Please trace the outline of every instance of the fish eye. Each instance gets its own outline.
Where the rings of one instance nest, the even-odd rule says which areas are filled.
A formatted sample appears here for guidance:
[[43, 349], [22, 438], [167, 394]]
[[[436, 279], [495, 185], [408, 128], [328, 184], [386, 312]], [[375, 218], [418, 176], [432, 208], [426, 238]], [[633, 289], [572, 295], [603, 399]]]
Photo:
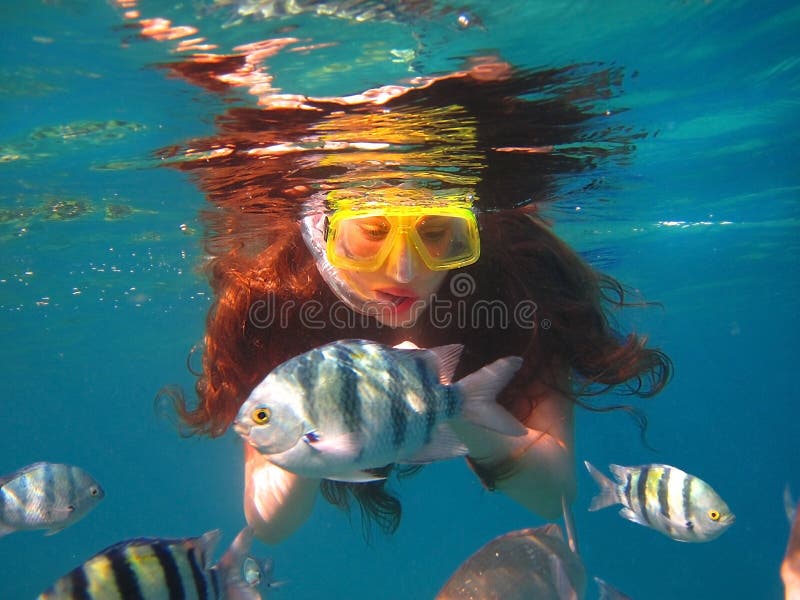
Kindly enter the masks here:
[[90, 490], [90, 494], [93, 496], [97, 496], [99, 493], [99, 489], [96, 487], [92, 487]]
[[717, 521], [721, 518], [721, 513], [716, 510], [712, 509], [707, 512], [709, 518], [713, 521]]
[[258, 425], [264, 425], [269, 423], [271, 416], [271, 412], [268, 408], [264, 407], [259, 407], [254, 410], [251, 415], [252, 420]]

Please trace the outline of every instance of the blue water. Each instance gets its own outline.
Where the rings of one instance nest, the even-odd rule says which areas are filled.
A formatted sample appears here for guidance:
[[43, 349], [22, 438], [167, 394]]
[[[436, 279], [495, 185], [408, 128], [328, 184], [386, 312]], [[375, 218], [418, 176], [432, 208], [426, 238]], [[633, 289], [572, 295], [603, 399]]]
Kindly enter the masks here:
[[[313, 43], [339, 42], [315, 53], [279, 55], [269, 64], [279, 86], [287, 92], [339, 96], [418, 75], [454, 71], [465, 56], [492, 53], [521, 68], [540, 68], [590, 62], [623, 69], [622, 92], [607, 102], [614, 118], [645, 134], [626, 163], [606, 165], [600, 188], [583, 194], [566, 184], [563, 199], [549, 209], [556, 231], [599, 266], [661, 306], [620, 314], [621, 324], [645, 334], [675, 361], [675, 379], [659, 397], [641, 403], [649, 418], [649, 450], [626, 415], [578, 412], [577, 456], [599, 465], [663, 462], [682, 467], [712, 483], [738, 516], [733, 528], [708, 544], [681, 544], [619, 518], [613, 510], [588, 513], [595, 484], [580, 470], [576, 517], [586, 569], [636, 598], [782, 598], [778, 570], [789, 531], [781, 496], [787, 483], [800, 495], [799, 404], [796, 389], [800, 239], [798, 232], [800, 118], [800, 8], [794, 2], [473, 2], [464, 11], [473, 25], [459, 28], [455, 12], [374, 24], [305, 15], [280, 20], [235, 22], [233, 9], [209, 10], [210, 3], [139, 2], [140, 13], [196, 26], [223, 49], [266, 38], [287, 22], [298, 26], [291, 34]], [[154, 395], [164, 384], [194, 385], [185, 357], [202, 335], [211, 292], [197, 269], [203, 258], [199, 212], [206, 200], [183, 173], [158, 167], [151, 153], [214, 132], [214, 118], [224, 110], [223, 98], [172, 78], [152, 65], [174, 59], [174, 43], [143, 40], [112, 1], [59, 0], [4, 4], [0, 9], [0, 325], [0, 473], [43, 459], [82, 465], [102, 482], [108, 496], [82, 521], [51, 538], [23, 531], [0, 539], [0, 598], [31, 598], [57, 578], [113, 541], [144, 535], [188, 536], [221, 527], [226, 545], [243, 524], [241, 443], [231, 434], [217, 440], [183, 438], [153, 410]], [[428, 466], [418, 476], [393, 485], [404, 502], [403, 522], [396, 535], [363, 541], [360, 524], [320, 501], [312, 518], [294, 537], [277, 547], [256, 546], [257, 553], [274, 557], [278, 577], [289, 581], [274, 598], [431, 598], [461, 561], [495, 535], [543, 522], [503, 497], [483, 491], [461, 460]], [[391, 60], [390, 49], [416, 49], [414, 61]], [[122, 218], [113, 218], [116, 204], [132, 210]], [[235, 101], [253, 102], [243, 91]]]

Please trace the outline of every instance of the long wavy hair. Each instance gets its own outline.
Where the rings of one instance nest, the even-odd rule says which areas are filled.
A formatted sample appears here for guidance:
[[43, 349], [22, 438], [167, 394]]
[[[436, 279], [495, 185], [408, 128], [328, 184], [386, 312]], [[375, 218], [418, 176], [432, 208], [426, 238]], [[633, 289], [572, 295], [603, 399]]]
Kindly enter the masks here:
[[[303, 240], [298, 221], [299, 209], [326, 181], [341, 180], [361, 168], [358, 160], [329, 160], [322, 150], [307, 149], [309, 132], [324, 122], [326, 131], [349, 116], [369, 118], [389, 110], [411, 113], [455, 105], [474, 126], [473, 152], [484, 158], [471, 173], [477, 189], [482, 256], [476, 264], [450, 273], [437, 298], [462, 306], [465, 314], [477, 315], [479, 303], [499, 303], [507, 309], [525, 304], [535, 317], [524, 327], [466, 320], [449, 327], [422, 327], [421, 347], [461, 342], [465, 347], [456, 378], [507, 354], [524, 356], [523, 367], [498, 400], [522, 420], [537, 406], [522, 390], [531, 380], [558, 389], [583, 406], [603, 410], [592, 398], [613, 389], [646, 398], [660, 392], [671, 376], [671, 362], [664, 353], [646, 346], [646, 338], [616, 331], [611, 311], [627, 302], [622, 284], [593, 268], [554, 234], [536, 207], [558, 197], [558, 177], [592, 168], [600, 161], [626, 157], [638, 135], [622, 127], [597, 131], [594, 101], [609, 97], [622, 76], [618, 69], [593, 70], [580, 66], [519, 74], [499, 82], [459, 78], [412, 90], [384, 106], [376, 107], [309, 100], [315, 111], [233, 108], [218, 120], [219, 134], [210, 139], [192, 141], [191, 148], [204, 160], [185, 160], [186, 148], [166, 148], [161, 155], [176, 168], [192, 172], [212, 206], [202, 214], [207, 229], [206, 248], [210, 258], [204, 267], [215, 296], [206, 323], [201, 372], [196, 383], [197, 404], [176, 393], [176, 409], [189, 432], [220, 436], [226, 431], [249, 392], [277, 365], [314, 347], [341, 338], [365, 338], [392, 345], [404, 340], [404, 329], [391, 329], [365, 319], [351, 319], [345, 329], [332, 309], [338, 301], [322, 279]], [[398, 527], [402, 506], [382, 483], [349, 484], [323, 481], [325, 499], [344, 508], [356, 500], [367, 523], [374, 520], [385, 532]], [[304, 152], [253, 155], [252, 149], [291, 142], [305, 142]], [[471, 291], [466, 295], [456, 287], [456, 277], [468, 275]], [[306, 309], [312, 302], [319, 310], [310, 325]], [[211, 160], [203, 153], [224, 149]]]

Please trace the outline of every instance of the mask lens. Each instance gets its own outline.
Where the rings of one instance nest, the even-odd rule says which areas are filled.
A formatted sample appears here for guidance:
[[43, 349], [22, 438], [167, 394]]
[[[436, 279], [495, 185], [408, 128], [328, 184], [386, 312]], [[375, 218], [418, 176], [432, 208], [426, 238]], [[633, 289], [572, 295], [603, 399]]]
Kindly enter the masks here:
[[441, 215], [429, 215], [419, 218], [415, 226], [416, 243], [426, 261], [431, 269], [452, 268], [453, 263], [461, 263], [477, 255], [477, 246], [476, 229], [472, 226], [474, 222], [465, 218]]
[[393, 226], [387, 218], [379, 215], [352, 217], [332, 220], [329, 231], [328, 248], [329, 259], [332, 264], [345, 268], [364, 270], [376, 270], [390, 250], [395, 234]]
[[340, 268], [374, 272], [385, 261], [397, 240], [398, 235], [407, 235], [427, 267], [433, 270], [447, 270], [467, 265], [479, 260], [480, 246], [477, 225], [474, 215], [468, 210], [420, 210], [415, 208], [381, 213], [357, 214], [350, 212], [334, 213], [329, 222], [326, 252], [330, 263]]

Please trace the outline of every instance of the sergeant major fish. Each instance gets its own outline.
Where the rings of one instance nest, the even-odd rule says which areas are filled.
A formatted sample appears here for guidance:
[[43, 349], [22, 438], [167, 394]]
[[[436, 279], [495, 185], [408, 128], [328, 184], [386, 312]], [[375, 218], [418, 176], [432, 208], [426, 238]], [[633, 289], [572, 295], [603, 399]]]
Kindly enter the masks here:
[[236, 432], [278, 466], [302, 476], [347, 481], [368, 481], [382, 478], [365, 471], [395, 462], [424, 463], [466, 454], [467, 450], [446, 422], [459, 417], [509, 435], [525, 435], [526, 428], [494, 401], [495, 397], [517, 371], [523, 359], [517, 357], [502, 358], [450, 385], [463, 345], [450, 345], [427, 350], [391, 347], [363, 340], [343, 340], [322, 346], [289, 360], [275, 368], [253, 391], [240, 409], [234, 424]]
[[0, 537], [19, 530], [48, 529], [46, 535], [51, 535], [69, 526], [81, 519], [101, 501], [105, 495], [102, 487], [93, 477], [80, 467], [58, 463], [36, 462], [8, 475], [0, 477]]
[[586, 467], [601, 489], [590, 505], [589, 510], [594, 511], [616, 504], [622, 504], [621, 516], [635, 523], [650, 527], [677, 541], [694, 542], [706, 542], [714, 539], [724, 532], [736, 519], [727, 505], [711, 486], [700, 479], [671, 466], [656, 464], [628, 467], [611, 464], [610, 468], [617, 481], [610, 480], [586, 460]]
[[245, 528], [237, 536], [227, 551], [215, 566], [211, 562], [213, 551], [221, 536], [220, 530], [209, 531], [200, 537], [178, 539], [140, 538], [117, 543], [100, 552], [58, 580], [49, 588], [38, 596], [36, 600], [125, 600], [135, 598], [141, 600], [160, 600], [166, 598], [225, 600], [260, 600], [261, 596], [256, 587], [260, 580], [249, 582], [244, 579], [244, 563], [251, 558], [247, 556], [253, 537], [253, 529]]

